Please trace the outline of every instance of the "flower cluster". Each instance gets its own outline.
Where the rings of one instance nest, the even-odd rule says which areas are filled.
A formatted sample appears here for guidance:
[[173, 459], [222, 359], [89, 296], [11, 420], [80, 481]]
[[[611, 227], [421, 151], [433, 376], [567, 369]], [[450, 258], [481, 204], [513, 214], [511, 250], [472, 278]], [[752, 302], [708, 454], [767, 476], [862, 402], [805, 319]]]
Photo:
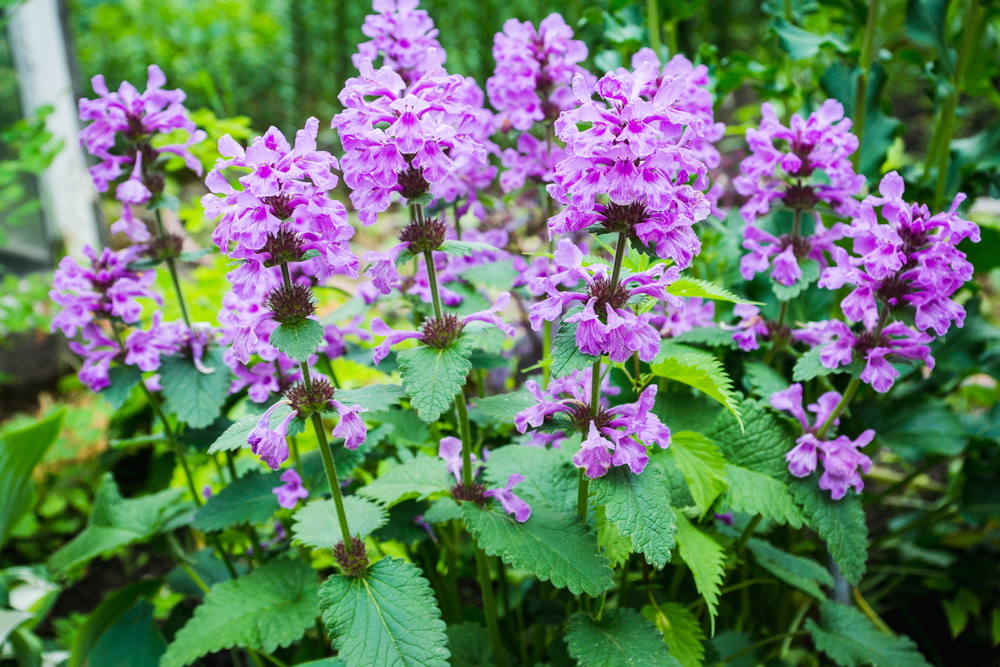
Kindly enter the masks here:
[[806, 477], [812, 474], [821, 462], [824, 471], [819, 480], [820, 488], [829, 491], [834, 500], [842, 499], [850, 486], [860, 493], [864, 486], [859, 469], [867, 474], [872, 464], [871, 459], [857, 450], [871, 443], [875, 433], [872, 429], [865, 430], [854, 440], [842, 435], [832, 440], [820, 440], [827, 427], [840, 423], [836, 418], [828, 424], [842, 398], [837, 392], [828, 392], [819, 397], [817, 402], [808, 406], [808, 410], [815, 414], [811, 425], [803, 406], [803, 392], [801, 384], [794, 384], [786, 390], [772, 394], [770, 398], [771, 405], [776, 409], [788, 412], [798, 420], [804, 433], [796, 441], [796, 446], [786, 456], [790, 472], [797, 477]]
[[[664, 77], [651, 101], [642, 92], [660, 76], [650, 62], [643, 62], [634, 73], [609, 73], [599, 80], [594, 89], [603, 101], [595, 102], [581, 74], [575, 77], [572, 88], [581, 106], [561, 114], [556, 123], [556, 134], [565, 142], [567, 157], [556, 166], [555, 182], [548, 186], [549, 193], [566, 208], [549, 221], [550, 233], [568, 233], [594, 227], [625, 235], [655, 256], [672, 259], [683, 269], [700, 250], [700, 243], [691, 226], [709, 215], [710, 206], [704, 195], [689, 184], [705, 176], [708, 168], [690, 151], [690, 141], [704, 132], [704, 122], [681, 107], [685, 86], [683, 79]], [[599, 203], [599, 196], [607, 194], [607, 202]]]
[[[538, 394], [534, 396], [538, 401], [557, 402], [563, 400], [567, 396], [566, 400], [582, 405], [589, 404], [592, 398], [592, 373], [588, 371], [574, 371], [561, 378], [552, 378], [545, 389], [538, 388]], [[523, 444], [528, 446], [560, 448], [567, 435], [565, 431], [532, 430]], [[616, 396], [621, 393], [621, 389], [611, 384], [609, 375], [605, 375], [600, 386], [600, 399], [602, 409], [607, 409], [609, 405], [607, 398]], [[537, 387], [537, 382], [532, 385]]]
[[[583, 308], [567, 317], [562, 321], [576, 324], [576, 341], [580, 350], [586, 354], [599, 356], [606, 355], [614, 362], [623, 362], [637, 352], [641, 361], [651, 361], [660, 350], [660, 333], [650, 323], [653, 317], [651, 313], [636, 314], [627, 307], [647, 296], [682, 308], [685, 302], [666, 291], [666, 287], [679, 278], [679, 270], [676, 266], [668, 267], [661, 263], [656, 264], [649, 270], [625, 276], [616, 285], [611, 282], [611, 267], [597, 263], [583, 266], [583, 253], [569, 239], [561, 239], [555, 253], [555, 261], [568, 268], [557, 273], [536, 279], [549, 298], [532, 305], [528, 320], [535, 331], [541, 330], [543, 321], [553, 321], [561, 317], [565, 308], [575, 302], [583, 303]], [[570, 281], [575, 285], [581, 281], [585, 283], [584, 291], [558, 291], [558, 286]]]
[[661, 336], [665, 338], [674, 338], [696, 328], [708, 328], [716, 326], [715, 321], [715, 303], [699, 297], [682, 298], [679, 306], [676, 301], [676, 296], [668, 300], [656, 301], [649, 323], [659, 331]]
[[[92, 78], [92, 87], [98, 98], [93, 100], [83, 99], [79, 101], [80, 119], [90, 123], [79, 134], [80, 142], [90, 154], [101, 160], [89, 170], [98, 191], [104, 192], [120, 177], [126, 167], [132, 166], [129, 176], [116, 187], [116, 197], [123, 205], [122, 217], [111, 226], [112, 233], [122, 232], [134, 242], [144, 243], [152, 239], [145, 224], [134, 215], [131, 207], [144, 205], [164, 190], [163, 174], [156, 170], [156, 163], [163, 154], [173, 154], [181, 157], [188, 168], [201, 175], [201, 164], [189, 150], [191, 146], [204, 140], [207, 135], [196, 128], [183, 104], [186, 96], [182, 90], [163, 90], [166, 78], [158, 66], [149, 65], [146, 91], [140, 93], [130, 82], [122, 82], [116, 92], [110, 92], [102, 74]], [[171, 133], [177, 129], [189, 133], [186, 142], [153, 147], [151, 140], [154, 135]], [[119, 154], [112, 151], [124, 144], [124, 152]]]
[[[483, 489], [483, 485], [474, 483], [474, 489], [467, 489], [463, 487], [462, 476], [464, 465], [462, 455], [462, 441], [454, 437], [446, 437], [441, 439], [439, 445], [438, 456], [445, 461], [447, 470], [455, 476], [456, 486], [452, 493], [457, 497], [468, 496], [465, 500], [483, 501], [487, 498], [492, 498], [500, 502], [505, 512], [514, 516], [515, 520], [521, 523], [525, 522], [530, 518], [531, 508], [529, 504], [513, 492], [513, 488], [524, 480], [524, 476], [516, 473], [510, 475], [504, 488]], [[470, 461], [474, 463], [477, 457], [470, 453]], [[475, 470], [472, 475], [473, 479], [478, 475], [479, 470]], [[484, 459], [486, 454], [484, 449]]]
[[518, 413], [515, 417], [515, 426], [522, 434], [530, 427], [539, 427], [548, 419], [553, 417], [565, 425], [565, 431], [575, 430], [585, 435], [581, 448], [573, 457], [573, 461], [591, 479], [604, 476], [612, 466], [628, 466], [632, 473], [641, 474], [649, 460], [646, 444], [655, 444], [665, 449], [670, 443], [670, 431], [651, 410], [655, 402], [656, 386], [651, 384], [641, 394], [638, 401], [609, 408], [602, 404], [594, 411], [589, 404], [574, 397], [558, 400], [544, 394], [536, 382], [532, 380], [525, 383], [525, 387], [536, 401], [535, 405]]
[[587, 75], [578, 64], [587, 58], [588, 51], [584, 42], [572, 39], [573, 32], [561, 15], [553, 13], [540, 22], [537, 31], [530, 21], [506, 20], [502, 32], [495, 35], [493, 53], [496, 63], [494, 75], [487, 80], [487, 90], [491, 105], [500, 111], [501, 131], [510, 127], [522, 131], [528, 131], [533, 123], [545, 120], [555, 120], [561, 112], [574, 106], [575, 101], [570, 86], [576, 74]]
[[438, 31], [427, 11], [418, 9], [419, 0], [373, 0], [373, 9], [377, 14], [367, 15], [361, 30], [371, 40], [358, 44], [358, 53], [352, 56], [355, 67], [361, 68], [365, 59], [374, 62], [381, 56], [383, 66], [389, 67], [409, 83], [416, 81], [427, 73], [427, 49], [434, 49], [441, 53], [441, 62], [445, 59], [443, 49], [437, 39]]

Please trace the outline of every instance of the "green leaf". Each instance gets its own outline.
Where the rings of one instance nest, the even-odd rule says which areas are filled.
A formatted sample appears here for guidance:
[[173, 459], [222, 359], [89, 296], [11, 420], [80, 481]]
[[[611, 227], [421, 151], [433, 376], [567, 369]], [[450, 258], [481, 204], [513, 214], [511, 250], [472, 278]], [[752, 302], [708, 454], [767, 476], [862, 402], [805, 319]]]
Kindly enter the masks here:
[[454, 257], [464, 257], [473, 255], [479, 252], [496, 252], [497, 248], [491, 244], [479, 242], [471, 242], [455, 240], [445, 240], [438, 250]]
[[738, 303], [754, 303], [736, 294], [721, 286], [704, 280], [682, 277], [668, 286], [667, 290], [670, 294], [681, 297], [696, 297]]
[[279, 508], [273, 489], [282, 484], [277, 473], [264, 474], [257, 471], [251, 471], [232, 482], [211, 497], [197, 509], [192, 525], [199, 530], [207, 532], [218, 531], [242, 524], [261, 524], [268, 520]]
[[630, 538], [634, 549], [644, 554], [647, 561], [658, 569], [662, 569], [671, 558], [671, 551], [675, 546], [675, 537], [677, 529], [674, 513], [670, 505], [670, 494], [668, 482], [662, 472], [654, 466], [648, 466], [640, 475], [636, 475], [622, 467], [614, 467], [606, 475], [591, 482], [591, 489], [596, 503], [604, 507], [607, 518], [613, 522], [622, 535]]
[[88, 655], [87, 664], [105, 667], [131, 667], [135, 665], [156, 665], [166, 649], [166, 643], [153, 617], [154, 606], [146, 600], [139, 600], [123, 612], [99, 639]]
[[578, 473], [565, 453], [559, 450], [525, 446], [516, 444], [502, 447], [491, 452], [486, 464], [485, 478], [491, 487], [504, 487], [510, 475], [516, 473], [526, 477], [516, 488], [516, 493], [536, 509], [547, 510], [557, 514], [565, 513], [572, 515], [576, 510]]
[[459, 275], [465, 280], [475, 284], [484, 285], [509, 285], [521, 274], [514, 268], [512, 260], [502, 260], [500, 261], [483, 263], [473, 265], [461, 271]]
[[[260, 420], [261, 414], [253, 413], [240, 418], [226, 429], [223, 433], [208, 449], [208, 454], [214, 454], [227, 451], [234, 451], [249, 447], [247, 440], [250, 433]], [[287, 416], [291, 410], [290, 406], [283, 404], [276, 408], [272, 414], [272, 423], [277, 424]]]
[[304, 362], [314, 353], [319, 344], [323, 341], [324, 327], [320, 322], [308, 318], [296, 324], [280, 324], [269, 335], [268, 340], [270, 344], [280, 352], [297, 361]]
[[728, 488], [725, 459], [719, 449], [711, 439], [701, 434], [689, 431], [680, 431], [672, 435], [669, 449], [677, 466], [681, 470], [693, 498], [701, 513], [705, 514], [711, 507], [716, 498]]
[[448, 646], [451, 656], [449, 660], [450, 667], [494, 667], [495, 661], [492, 644], [485, 628], [480, 624], [466, 622], [456, 625], [452, 625], [447, 628]]
[[642, 610], [642, 615], [653, 623], [661, 633], [671, 653], [683, 667], [702, 667], [705, 655], [704, 641], [705, 637], [699, 621], [688, 608], [678, 603], [665, 603], [656, 606], [646, 605]]
[[705, 345], [711, 347], [720, 347], [735, 348], [737, 344], [733, 337], [733, 332], [713, 326], [714, 327], [696, 327], [670, 339], [673, 342], [683, 344], [696, 344]]
[[819, 625], [812, 619], [807, 619], [806, 628], [810, 633], [817, 648], [843, 667], [857, 667], [863, 665], [902, 667], [930, 667], [928, 663], [918, 651], [915, 643], [906, 636], [892, 636], [881, 631], [859, 611], [832, 601], [826, 601], [820, 607], [821, 619]]
[[[293, 517], [295, 522], [291, 529], [294, 542], [317, 548], [331, 548], [343, 540], [335, 504], [332, 499], [311, 501], [296, 512]], [[388, 522], [388, 514], [384, 508], [372, 502], [356, 496], [344, 496], [343, 501], [345, 513], [348, 520], [348, 525], [353, 534], [363, 539]]]
[[558, 588], [568, 588], [575, 596], [583, 592], [595, 597], [614, 586], [613, 573], [606, 558], [599, 553], [595, 537], [576, 515], [552, 513], [544, 508], [533, 508], [531, 517], [526, 523], [519, 523], [507, 514], [480, 507], [472, 503], [465, 503], [461, 509], [468, 530], [487, 554], [499, 557], [510, 566], [531, 573], [543, 581], [549, 581]]
[[498, 424], [513, 424], [514, 417], [519, 412], [533, 406], [536, 402], [525, 389], [518, 391], [475, 399], [473, 406], [486, 414]]
[[675, 343], [663, 342], [660, 353], [651, 366], [651, 372], [656, 376], [684, 383], [704, 393], [726, 407], [742, 426], [738, 395], [733, 389], [732, 383], [719, 360], [713, 355], [707, 352]]
[[839, 367], [835, 369], [830, 369], [822, 365], [820, 358], [822, 352], [825, 346], [816, 346], [798, 358], [793, 369], [793, 380], [796, 382], [805, 382], [828, 375], [850, 372], [853, 370], [853, 364]]
[[561, 323], [552, 343], [550, 372], [552, 378], [560, 378], [570, 374], [575, 371], [591, 367], [600, 357], [585, 354], [579, 350], [576, 340], [577, 323], [566, 322], [565, 318]]
[[459, 342], [443, 349], [434, 349], [423, 345], [399, 352], [397, 358], [402, 375], [403, 385], [411, 399], [411, 406], [415, 408], [420, 419], [429, 423], [436, 421], [444, 412], [450, 409], [456, 396], [464, 387], [471, 365], [468, 357], [471, 352], [470, 347]]
[[130, 397], [133, 389], [142, 379], [142, 373], [137, 367], [128, 365], [112, 367], [108, 372], [109, 386], [99, 392], [106, 399], [113, 410], [119, 410]]
[[789, 23], [783, 19], [779, 18], [772, 22], [772, 27], [778, 36], [782, 49], [786, 51], [793, 60], [811, 59], [817, 55], [822, 47], [828, 45], [842, 53], [848, 52], [851, 48], [832, 33], [818, 34], [810, 32]]
[[905, 28], [908, 36], [919, 45], [930, 48], [934, 54], [940, 61], [946, 74], [950, 75], [952, 68], [952, 59], [946, 34], [948, 4], [947, 0], [910, 0], [906, 6]]
[[830, 554], [837, 563], [848, 582], [856, 586], [865, 572], [868, 552], [867, 527], [859, 495], [852, 492], [839, 500], [832, 500], [828, 491], [820, 490], [814, 475], [808, 478], [794, 481], [792, 491], [802, 510], [807, 525], [815, 529], [826, 543]]
[[759, 362], [749, 362], [744, 365], [744, 377], [749, 389], [758, 397], [768, 402], [771, 395], [789, 388], [789, 382], [779, 373], [770, 366]]
[[[95, 609], [91, 611], [83, 625], [75, 635], [72, 644], [68, 667], [80, 667], [87, 664], [91, 651], [127, 610], [144, 597], [155, 595], [162, 587], [163, 581], [159, 579], [144, 579], [121, 588], [105, 596]], [[101, 664], [91, 661], [90, 664]]]
[[35, 497], [34, 485], [31, 476], [34, 468], [54, 443], [61, 432], [65, 414], [65, 409], [59, 409], [39, 421], [19, 429], [6, 429], [0, 432], [0, 546], [2, 546], [8, 534], [32, 505]]
[[744, 416], [746, 426], [744, 430], [724, 412], [719, 415], [706, 433], [718, 446], [729, 463], [784, 480], [789, 478], [785, 455], [794, 445], [794, 440], [785, 423], [781, 421], [761, 402], [746, 400], [741, 405], [741, 411]]
[[320, 589], [313, 570], [300, 560], [276, 559], [263, 565], [244, 577], [219, 583], [211, 588], [184, 627], [179, 630], [160, 662], [159, 667], [185, 667], [206, 654], [234, 647], [245, 647], [266, 653], [288, 646], [300, 638], [313, 626], [318, 610], [317, 599]]
[[159, 370], [161, 387], [165, 398], [164, 409], [192, 428], [202, 428], [211, 425], [219, 415], [223, 404], [228, 396], [232, 375], [223, 358], [224, 350], [218, 347], [213, 347], [206, 351], [202, 360], [202, 366], [212, 369], [211, 373], [203, 373], [197, 368], [192, 360], [186, 357], [168, 357], [163, 360]]
[[692, 572], [697, 590], [705, 600], [710, 616], [712, 631], [714, 635], [714, 625], [722, 583], [725, 571], [725, 550], [717, 540], [694, 525], [680, 512], [676, 514], [678, 553], [682, 559]]
[[375, 480], [360, 489], [358, 493], [377, 502], [390, 506], [407, 499], [423, 499], [431, 494], [449, 489], [454, 483], [454, 479], [447, 471], [445, 462], [437, 457], [422, 455], [412, 460], [381, 473]]
[[622, 535], [614, 522], [609, 520], [604, 506], [598, 505], [593, 507], [598, 545], [603, 555], [609, 559], [611, 567], [616, 569], [626, 564], [628, 559], [634, 552], [630, 539]]
[[123, 499], [110, 473], [105, 473], [101, 480], [87, 525], [74, 539], [53, 554], [49, 560], [49, 566], [55, 573], [64, 574], [96, 557], [136, 542], [145, 541], [156, 534], [176, 527], [176, 522], [190, 507], [188, 503], [181, 500], [184, 493], [182, 489], [170, 489], [151, 495], [133, 499]]
[[668, 650], [655, 626], [629, 607], [607, 610], [600, 621], [595, 621], [582, 611], [574, 614], [567, 624], [565, 637], [570, 655], [582, 667], [674, 667], [679, 664]]
[[810, 559], [790, 554], [777, 548], [765, 541], [752, 537], [747, 544], [759, 565], [780, 580], [822, 601], [827, 597], [820, 588], [820, 584], [832, 588], [834, 584], [833, 578], [827, 569]]
[[376, 384], [353, 390], [336, 390], [335, 395], [336, 400], [346, 405], [359, 405], [370, 412], [381, 412], [399, 404], [401, 399], [405, 396], [405, 392], [401, 386], [389, 384]]
[[350, 667], [365, 667], [371, 665], [391, 665], [421, 667], [447, 667], [449, 654], [445, 626], [430, 586], [415, 564], [396, 558], [384, 558], [371, 566], [365, 577], [353, 579], [334, 574], [324, 583], [320, 592], [320, 605], [323, 611], [323, 620], [340, 658]]
[[780, 283], [771, 278], [771, 287], [773, 292], [778, 300], [786, 302], [796, 298], [812, 284], [818, 280], [820, 276], [820, 268], [818, 263], [813, 260], [805, 260], [800, 263], [800, 267], [802, 271], [802, 275], [798, 281], [792, 285], [787, 286]]
[[803, 518], [794, 498], [785, 483], [767, 475], [743, 467], [726, 464], [726, 471], [729, 482], [729, 488], [723, 499], [725, 505], [730, 511], [741, 512], [753, 515], [758, 514], [770, 520], [797, 528], [802, 526]]

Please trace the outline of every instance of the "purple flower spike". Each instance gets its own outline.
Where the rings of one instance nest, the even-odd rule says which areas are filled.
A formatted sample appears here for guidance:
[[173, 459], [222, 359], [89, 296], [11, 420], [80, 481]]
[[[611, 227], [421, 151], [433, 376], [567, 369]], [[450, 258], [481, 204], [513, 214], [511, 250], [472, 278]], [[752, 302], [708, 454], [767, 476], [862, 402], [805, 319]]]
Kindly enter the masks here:
[[281, 486], [275, 487], [272, 491], [278, 498], [278, 502], [281, 507], [287, 509], [294, 509], [298, 503], [299, 500], [303, 500], [309, 496], [309, 492], [302, 484], [302, 480], [299, 474], [294, 468], [290, 468], [283, 473], [280, 478], [285, 483]]
[[531, 508], [528, 503], [513, 493], [512, 489], [518, 484], [525, 480], [524, 476], [516, 473], [510, 475], [504, 489], [490, 489], [484, 492], [483, 496], [493, 498], [499, 500], [505, 512], [514, 516], [516, 521], [522, 523], [526, 522], [530, 518], [531, 512]]

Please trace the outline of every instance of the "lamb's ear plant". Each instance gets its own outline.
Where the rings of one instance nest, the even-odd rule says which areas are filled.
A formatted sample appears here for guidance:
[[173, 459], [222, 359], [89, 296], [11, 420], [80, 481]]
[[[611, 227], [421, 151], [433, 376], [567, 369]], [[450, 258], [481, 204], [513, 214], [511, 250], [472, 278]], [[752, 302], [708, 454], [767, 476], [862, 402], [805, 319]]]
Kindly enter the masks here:
[[[908, 637], [895, 635], [863, 595], [869, 533], [862, 503], [879, 436], [852, 415], [860, 397], [873, 398], [934, 369], [931, 344], [966, 317], [957, 295], [973, 271], [957, 244], [980, 233], [958, 210], [963, 194], [944, 213], [906, 202], [902, 177], [891, 171], [870, 196], [852, 160], [859, 145], [841, 104], [830, 99], [784, 123], [767, 103], [732, 186], [742, 197], [743, 257], [726, 256], [750, 284], [713, 283], [709, 263], [699, 264], [703, 229], [733, 235], [733, 219], [720, 210], [725, 185], [709, 70], [678, 55], [663, 64], [656, 49], [640, 49], [628, 67], [596, 77], [584, 68], [588, 50], [557, 13], [535, 26], [510, 19], [495, 39], [496, 71], [483, 92], [472, 79], [448, 73], [432, 19], [413, 2], [377, 2], [333, 120], [340, 153], [319, 149], [320, 121], [311, 117], [290, 142], [275, 126], [245, 146], [224, 135], [202, 202], [218, 250], [231, 262], [217, 324], [193, 322], [184, 294], [185, 238], [169, 231], [162, 213], [172, 205], [161, 165], [170, 153], [201, 174], [189, 147], [205, 138], [155, 65], [143, 94], [126, 82], [114, 93], [96, 76], [97, 100], [81, 100], [82, 143], [101, 161], [91, 169], [100, 191], [114, 187], [123, 215], [110, 229], [132, 242], [122, 250], [88, 250], [86, 266], [67, 257], [55, 275], [52, 298], [63, 309], [53, 322], [84, 360], [79, 376], [89, 388], [152, 418], [148, 443], [169, 449], [185, 487], [128, 498], [110, 474], [102, 479], [86, 530], [49, 559], [52, 572], [71, 579], [96, 558], [147, 542], [177, 563], [165, 581], [125, 593], [103, 617], [113, 627], [141, 622], [160, 667], [183, 667], [221, 650], [260, 665], [663, 665], [697, 666], [740, 659], [786, 661], [801, 646], [840, 664], [927, 665]], [[172, 617], [169, 644], [149, 613], [137, 620], [127, 611], [165, 590], [198, 602], [192, 613]], [[167, 322], [153, 281], [163, 263], [181, 321]], [[358, 239], [339, 193], [345, 192], [370, 238]], [[158, 134], [188, 132], [184, 144], [164, 145]], [[92, 647], [81, 642], [73, 662], [82, 665]], [[359, 252], [394, 236], [392, 248]]]

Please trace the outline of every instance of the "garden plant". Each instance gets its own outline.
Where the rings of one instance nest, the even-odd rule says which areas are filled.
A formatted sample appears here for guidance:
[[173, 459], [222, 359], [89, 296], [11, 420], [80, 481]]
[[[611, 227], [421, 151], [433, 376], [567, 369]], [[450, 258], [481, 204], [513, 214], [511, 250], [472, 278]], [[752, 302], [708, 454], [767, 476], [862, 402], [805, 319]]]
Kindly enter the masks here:
[[[192, 107], [167, 68], [149, 63], [144, 81], [95, 76], [79, 105], [80, 143], [92, 159], [89, 173], [111, 212], [109, 245], [62, 258], [50, 281], [51, 329], [68, 339], [78, 383], [107, 411], [112, 446], [82, 468], [100, 471], [82, 499], [66, 473], [34, 470], [71, 427], [64, 408], [0, 429], [0, 664], [359, 666], [879, 665], [988, 664], [1000, 656], [997, 551], [1000, 416], [998, 304], [998, 6], [982, 1], [765, 3], [782, 61], [758, 62], [705, 45], [686, 54], [679, 49], [680, 3], [621, 3], [493, 25], [491, 74], [483, 80], [453, 72], [433, 16], [415, 0], [375, 0], [330, 116], [256, 119], [261, 131]], [[885, 90], [910, 65], [933, 83], [922, 155], [909, 146]], [[57, 600], [111, 560], [124, 564], [124, 576], [87, 607], [59, 618]], [[76, 512], [87, 516], [62, 535], [46, 522]], [[827, 63], [814, 78], [809, 59]]]

